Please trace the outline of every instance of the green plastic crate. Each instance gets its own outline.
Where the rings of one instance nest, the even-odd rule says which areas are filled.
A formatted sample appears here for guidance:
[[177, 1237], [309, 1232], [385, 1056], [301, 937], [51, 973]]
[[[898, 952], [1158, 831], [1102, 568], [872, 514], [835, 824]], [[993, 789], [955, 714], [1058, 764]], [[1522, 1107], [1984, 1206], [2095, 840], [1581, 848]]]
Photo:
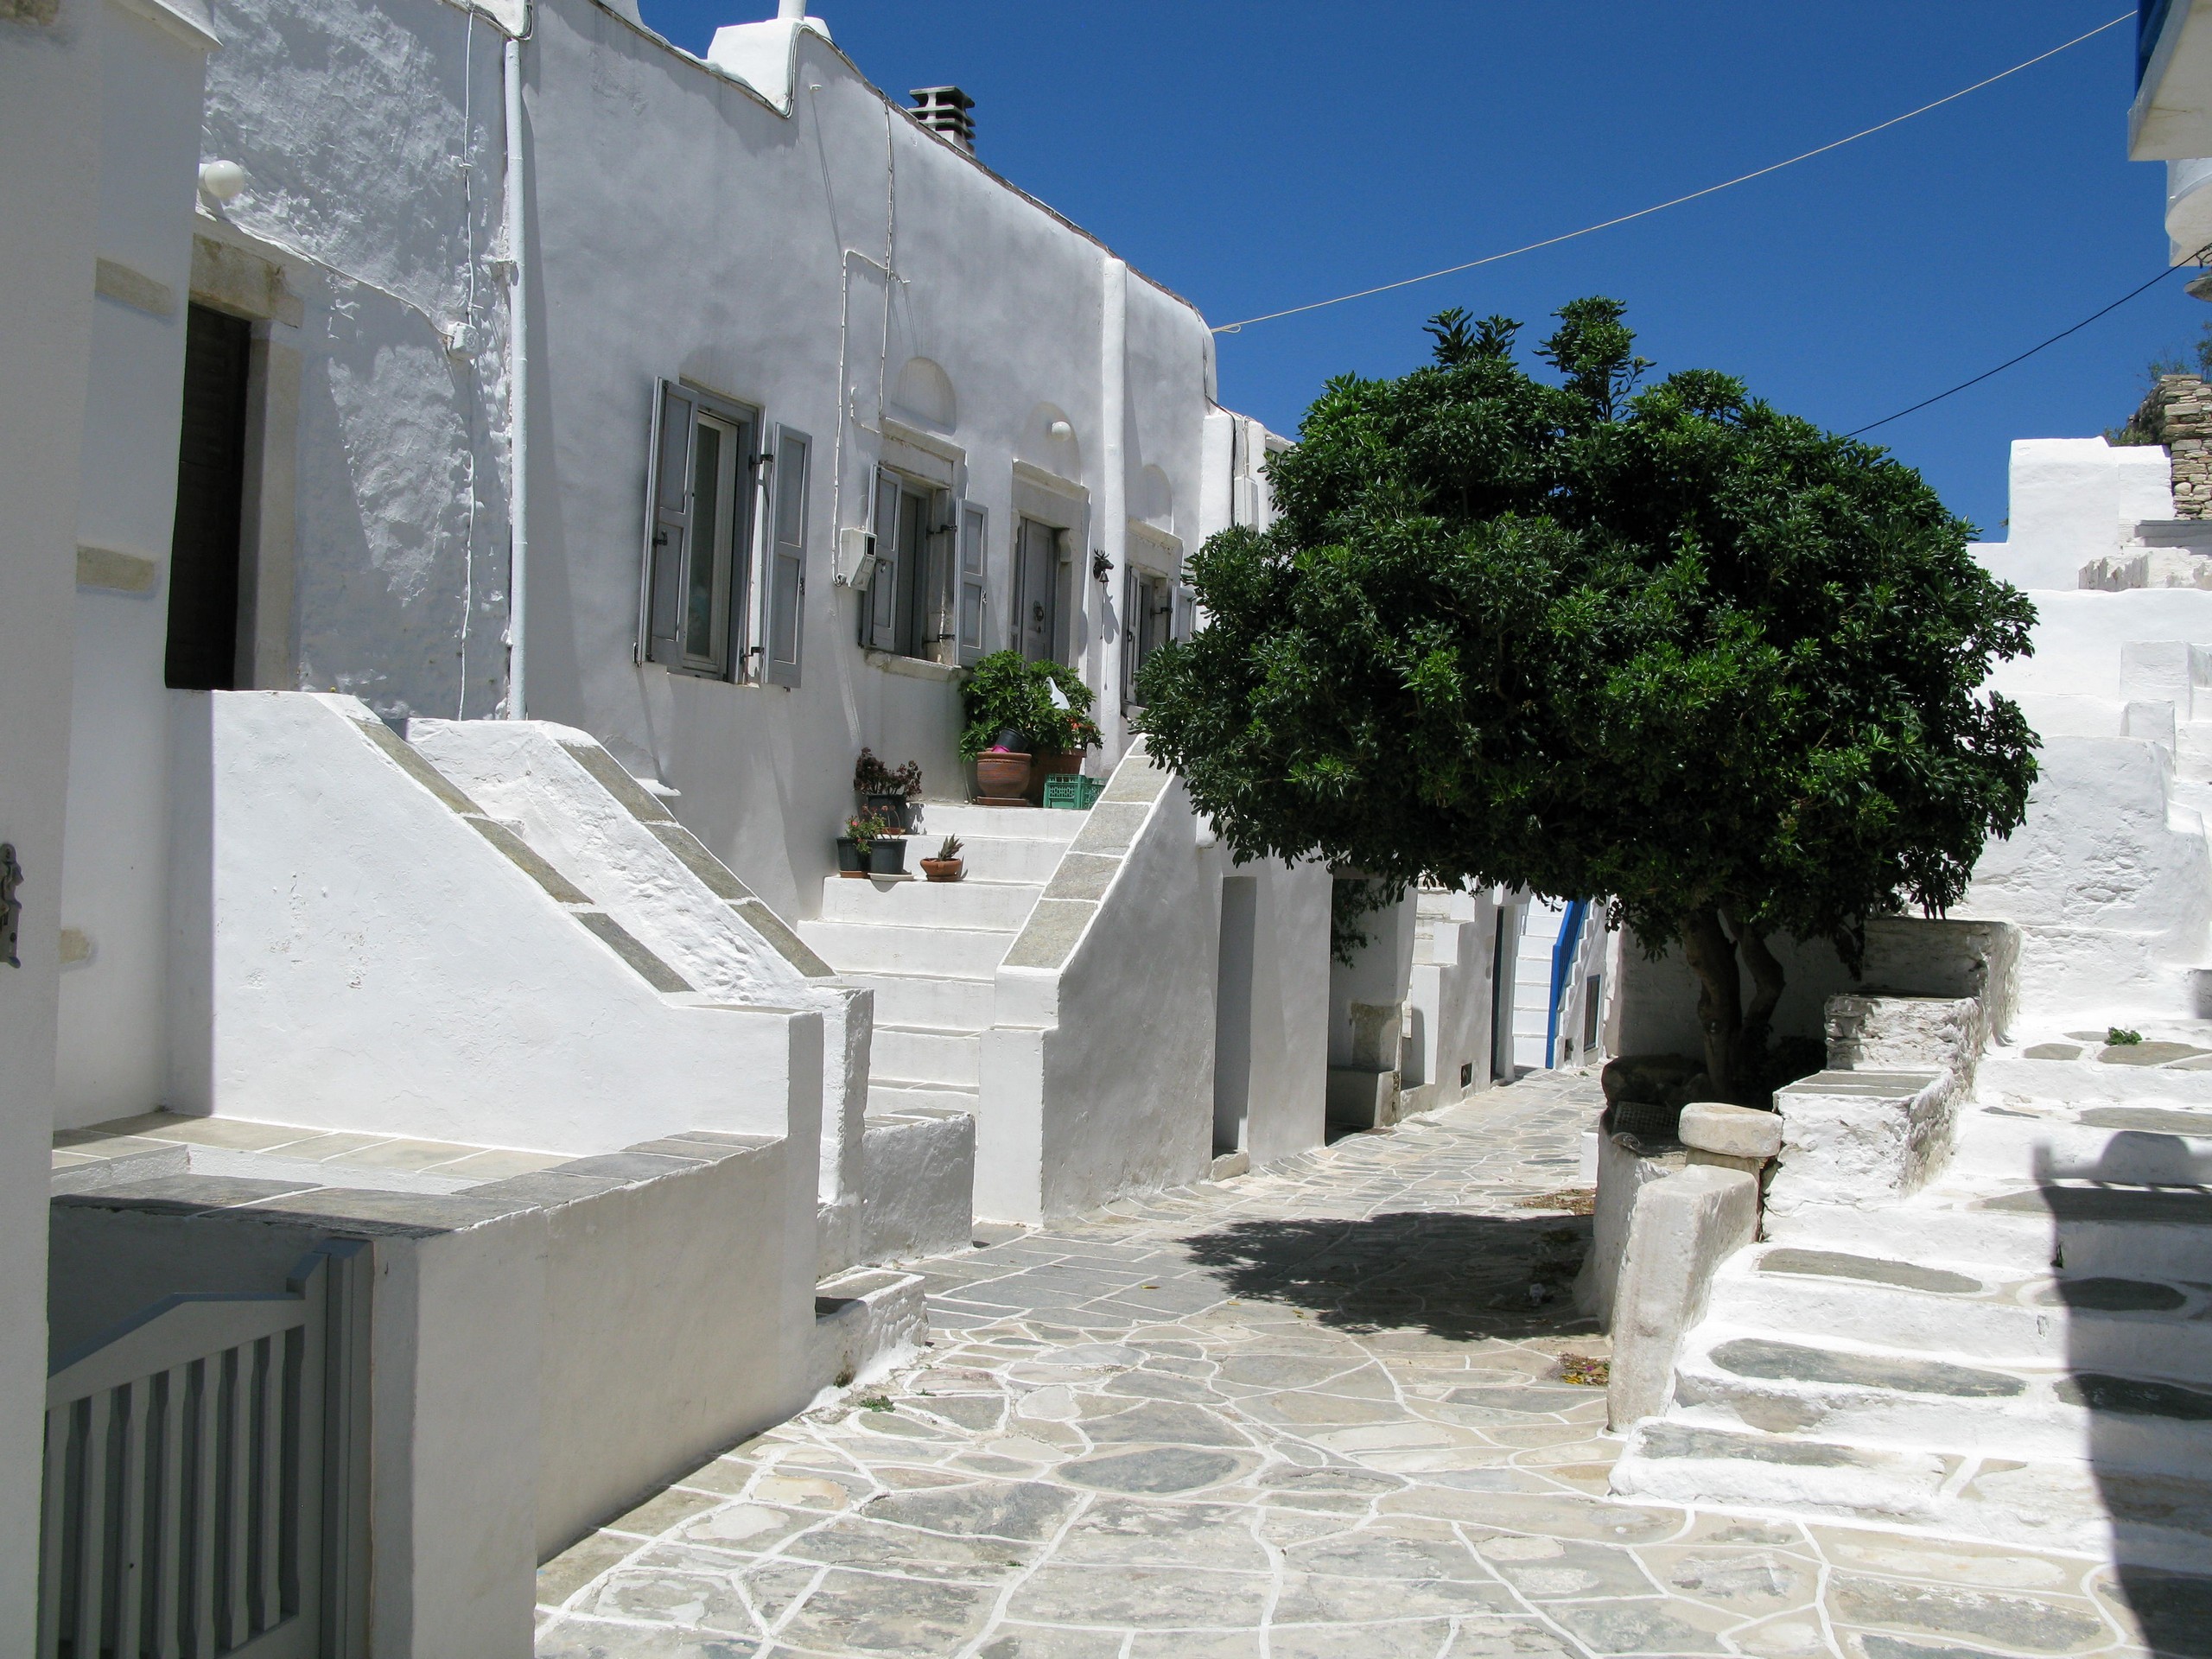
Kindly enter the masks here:
[[1045, 779], [1043, 805], [1048, 809], [1086, 810], [1096, 802], [1104, 787], [1104, 781], [1079, 774], [1051, 774]]

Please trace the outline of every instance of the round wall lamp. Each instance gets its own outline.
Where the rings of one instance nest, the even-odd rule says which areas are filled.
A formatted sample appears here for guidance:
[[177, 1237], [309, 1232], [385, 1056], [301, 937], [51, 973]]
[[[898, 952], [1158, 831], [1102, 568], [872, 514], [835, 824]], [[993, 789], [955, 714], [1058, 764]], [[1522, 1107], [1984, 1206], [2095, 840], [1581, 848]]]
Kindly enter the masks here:
[[216, 159], [202, 162], [198, 172], [199, 188], [215, 201], [227, 203], [240, 194], [246, 188], [247, 175], [242, 165], [233, 161]]

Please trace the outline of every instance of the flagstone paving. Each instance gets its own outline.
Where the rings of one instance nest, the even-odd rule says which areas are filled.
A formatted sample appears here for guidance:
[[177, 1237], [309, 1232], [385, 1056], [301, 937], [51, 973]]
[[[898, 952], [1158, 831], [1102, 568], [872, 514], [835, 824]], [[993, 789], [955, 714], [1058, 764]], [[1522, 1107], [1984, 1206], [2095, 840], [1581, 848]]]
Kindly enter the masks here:
[[[1233, 1180], [1150, 1198], [926, 1264], [934, 1344], [918, 1365], [754, 1439], [697, 1471], [540, 1569], [538, 1659], [1476, 1659], [1476, 1656], [1840, 1655], [1855, 1659], [2146, 1654], [2109, 1567], [2087, 1560], [1871, 1530], [1607, 1500], [1603, 1391], [1562, 1381], [1560, 1357], [1605, 1352], [1567, 1296], [1590, 1225], [1572, 1211], [1580, 1138], [1599, 1101], [1593, 1077], [1554, 1072]], [[2135, 1595], [2164, 1594], [2173, 1628], [2212, 1624], [2185, 1615], [2208, 1580], [2136, 1581]]]

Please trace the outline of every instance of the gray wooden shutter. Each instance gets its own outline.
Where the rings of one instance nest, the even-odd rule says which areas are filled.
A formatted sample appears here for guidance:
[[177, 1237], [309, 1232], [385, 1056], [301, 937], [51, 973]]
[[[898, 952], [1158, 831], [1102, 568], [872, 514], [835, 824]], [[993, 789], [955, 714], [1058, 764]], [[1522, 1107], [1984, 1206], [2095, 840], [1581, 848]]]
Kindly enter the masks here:
[[1133, 705], [1138, 629], [1143, 600], [1136, 568], [1129, 562], [1125, 550], [1121, 569], [1122, 582], [1120, 614], [1121, 644], [1121, 705], [1125, 710]]
[[1178, 579], [1173, 587], [1173, 613], [1172, 638], [1179, 642], [1188, 640], [1195, 631], [1196, 612], [1196, 595], [1192, 589]]
[[657, 388], [649, 461], [649, 508], [641, 590], [642, 658], [681, 667], [683, 659], [681, 636], [685, 563], [689, 555], [692, 527], [690, 460], [697, 401], [682, 387], [663, 380]]
[[957, 660], [962, 666], [972, 666], [984, 653], [985, 569], [987, 515], [983, 505], [963, 501], [958, 504], [957, 627]]
[[862, 645], [880, 650], [897, 649], [897, 607], [903, 550], [898, 546], [899, 489], [895, 477], [880, 468], [876, 474], [874, 503], [875, 563], [863, 614]]
[[772, 498], [766, 576], [763, 677], [767, 683], [791, 687], [799, 685], [805, 556], [806, 504], [811, 439], [789, 426], [777, 427], [772, 478]]

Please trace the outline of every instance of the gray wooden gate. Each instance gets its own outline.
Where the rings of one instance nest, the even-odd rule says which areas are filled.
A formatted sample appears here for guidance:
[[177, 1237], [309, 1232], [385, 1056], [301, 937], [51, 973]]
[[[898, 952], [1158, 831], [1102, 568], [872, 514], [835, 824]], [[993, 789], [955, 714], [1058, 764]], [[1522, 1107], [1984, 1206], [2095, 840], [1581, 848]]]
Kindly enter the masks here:
[[352, 1652], [359, 1642], [358, 1461], [365, 1443], [354, 1371], [365, 1322], [367, 1246], [333, 1240], [303, 1257], [281, 1294], [170, 1295], [89, 1348], [60, 1357], [48, 1382], [38, 1659], [315, 1659]]

